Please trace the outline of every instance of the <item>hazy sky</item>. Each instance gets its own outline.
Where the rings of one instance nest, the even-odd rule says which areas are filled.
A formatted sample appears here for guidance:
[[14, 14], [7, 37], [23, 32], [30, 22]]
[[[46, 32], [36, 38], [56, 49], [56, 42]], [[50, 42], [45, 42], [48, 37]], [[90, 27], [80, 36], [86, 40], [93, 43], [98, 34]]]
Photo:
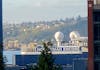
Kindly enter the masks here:
[[87, 0], [3, 0], [3, 21], [10, 22], [18, 22], [29, 21], [33, 21], [31, 22], [36, 21], [48, 20], [52, 20], [68, 17], [75, 17], [79, 15], [83, 16], [87, 16]]

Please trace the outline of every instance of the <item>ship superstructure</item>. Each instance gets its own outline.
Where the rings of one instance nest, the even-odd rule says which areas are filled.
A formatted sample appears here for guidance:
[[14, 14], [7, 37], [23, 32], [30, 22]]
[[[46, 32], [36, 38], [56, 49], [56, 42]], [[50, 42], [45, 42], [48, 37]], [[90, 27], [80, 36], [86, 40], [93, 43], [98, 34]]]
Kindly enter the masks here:
[[[77, 31], [73, 31], [69, 34], [70, 40], [68, 43], [64, 42], [63, 43], [64, 35], [62, 32], [59, 31], [54, 34], [55, 40], [56, 42], [52, 44], [54, 45], [49, 47], [51, 50], [53, 55], [54, 54], [82, 54], [84, 52], [88, 52], [88, 48], [87, 45], [88, 47], [87, 41], [88, 43], [88, 38], [86, 37], [81, 37], [79, 33]], [[43, 46], [42, 45], [38, 45], [35, 47], [28, 47], [26, 46], [25, 48], [25, 46], [21, 48], [21, 54], [41, 54], [39, 53], [43, 50]]]
[[[61, 32], [59, 31], [54, 34], [55, 40], [55, 42], [53, 42], [53, 46], [47, 46], [50, 48], [53, 55], [53, 58], [55, 58], [54, 64], [59, 65], [61, 65], [63, 69], [64, 70], [81, 70], [79, 69], [84, 70], [88, 69], [87, 68], [87, 62], [88, 58], [87, 60], [88, 54], [88, 38], [86, 37], [81, 37], [79, 33], [77, 31], [73, 31], [69, 34], [70, 40], [70, 41], [66, 43], [67, 42], [62, 41], [64, 40], [64, 36], [66, 36]], [[43, 49], [43, 45], [38, 45], [35, 47], [31, 47], [23, 46], [21, 50], [21, 54], [19, 55], [15, 55], [13, 59], [14, 59], [14, 60], [13, 64], [16, 65], [20, 66], [24, 66], [28, 64], [33, 64], [33, 65], [38, 63], [38, 59], [41, 52], [44, 48]]]

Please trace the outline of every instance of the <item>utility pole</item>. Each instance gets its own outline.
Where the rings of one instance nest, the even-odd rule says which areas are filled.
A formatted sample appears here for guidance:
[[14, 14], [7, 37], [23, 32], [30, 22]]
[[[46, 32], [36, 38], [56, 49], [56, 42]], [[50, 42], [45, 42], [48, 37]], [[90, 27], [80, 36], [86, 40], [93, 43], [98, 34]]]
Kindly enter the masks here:
[[94, 70], [94, 55], [93, 42], [93, 8], [94, 0], [88, 0], [88, 70]]

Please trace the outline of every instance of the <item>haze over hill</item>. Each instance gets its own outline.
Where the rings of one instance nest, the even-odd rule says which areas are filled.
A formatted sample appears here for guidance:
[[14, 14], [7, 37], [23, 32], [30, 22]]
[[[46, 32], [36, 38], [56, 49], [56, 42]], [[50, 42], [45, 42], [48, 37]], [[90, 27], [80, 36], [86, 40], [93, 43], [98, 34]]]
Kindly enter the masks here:
[[63, 32], [65, 36], [64, 41], [69, 41], [69, 33], [72, 31], [77, 31], [79, 32], [81, 36], [87, 36], [87, 17], [80, 17], [80, 16], [76, 18], [69, 18], [57, 20], [47, 21], [31, 22], [24, 22], [20, 24], [4, 24], [3, 27], [3, 36], [4, 42], [5, 42], [9, 40], [17, 40], [21, 43], [27, 43], [35, 41], [39, 42], [43, 40], [51, 40], [53, 39], [54, 41], [54, 36], [55, 32], [59, 31]]

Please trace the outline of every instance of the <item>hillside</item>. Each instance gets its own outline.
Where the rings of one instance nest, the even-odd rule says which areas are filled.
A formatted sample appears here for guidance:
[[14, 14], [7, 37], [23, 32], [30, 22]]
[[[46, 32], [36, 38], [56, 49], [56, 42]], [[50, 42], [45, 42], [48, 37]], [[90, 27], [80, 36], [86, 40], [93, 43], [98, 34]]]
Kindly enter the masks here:
[[32, 41], [39, 41], [37, 42], [44, 40], [49, 40], [54, 39], [54, 36], [55, 32], [59, 31], [63, 32], [65, 36], [64, 41], [68, 41], [69, 39], [69, 33], [72, 31], [77, 31], [79, 32], [81, 36], [87, 36], [87, 18], [85, 17], [79, 17], [76, 19], [72, 18], [63, 20], [59, 20], [47, 22], [36, 22], [34, 23], [30, 22], [18, 24], [14, 24], [4, 25], [3, 30], [3, 37], [4, 41], [11, 40], [18, 40], [22, 43], [28, 43]]

